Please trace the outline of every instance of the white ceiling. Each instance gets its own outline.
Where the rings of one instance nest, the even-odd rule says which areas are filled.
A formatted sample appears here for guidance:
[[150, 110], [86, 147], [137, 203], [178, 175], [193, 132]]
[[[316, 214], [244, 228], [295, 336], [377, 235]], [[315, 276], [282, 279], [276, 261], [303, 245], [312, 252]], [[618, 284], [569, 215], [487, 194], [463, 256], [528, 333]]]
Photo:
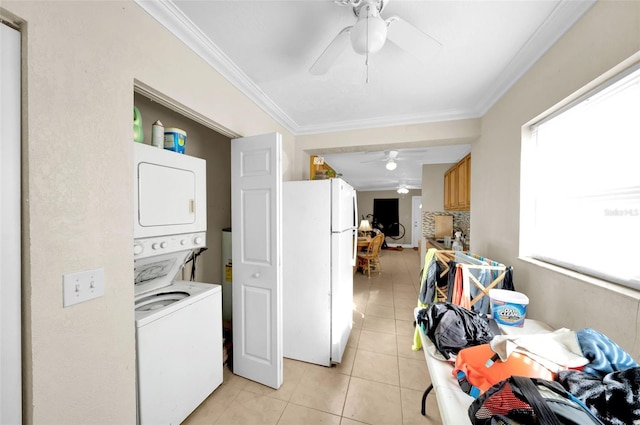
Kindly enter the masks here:
[[470, 152], [470, 145], [460, 144], [462, 145], [440, 146], [426, 148], [398, 149], [397, 168], [391, 171], [386, 169], [387, 151], [367, 152], [358, 152], [322, 155], [326, 162], [334, 169], [343, 174], [345, 179], [352, 185], [360, 190], [393, 190], [403, 185], [410, 189], [420, 189], [422, 184], [422, 164], [444, 164], [456, 162]]
[[[370, 55], [368, 70], [364, 58], [347, 48], [325, 75], [312, 75], [307, 71], [340, 31], [356, 22], [353, 9], [327, 0], [273, 1], [136, 0], [138, 4], [295, 135], [479, 117], [594, 4], [594, 0], [435, 0], [415, 1], [387, 0], [381, 16], [385, 19], [396, 15], [442, 44], [425, 63], [407, 53], [389, 40], [379, 52]], [[384, 156], [383, 152], [353, 153], [324, 155], [329, 164], [360, 190], [398, 187], [399, 174], [384, 179], [372, 163], [362, 163], [374, 155]], [[404, 156], [424, 163], [455, 162], [468, 152], [468, 146], [429, 148], [422, 158], [414, 148]], [[407, 170], [406, 181], [415, 182], [421, 179]], [[402, 158], [404, 149], [398, 149]], [[374, 185], [371, 172], [376, 176]]]

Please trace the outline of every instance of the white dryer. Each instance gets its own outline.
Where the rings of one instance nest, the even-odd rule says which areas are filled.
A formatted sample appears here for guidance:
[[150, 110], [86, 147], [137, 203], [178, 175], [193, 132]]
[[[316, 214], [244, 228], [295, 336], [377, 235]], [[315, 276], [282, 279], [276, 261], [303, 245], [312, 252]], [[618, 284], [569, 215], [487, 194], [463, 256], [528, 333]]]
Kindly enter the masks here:
[[[179, 424], [222, 383], [223, 355], [222, 339], [221, 286], [213, 284], [175, 280], [192, 250], [188, 249], [180, 251], [136, 258], [134, 270], [138, 397], [138, 424]], [[163, 241], [161, 237], [156, 240], [144, 241], [149, 247], [156, 242], [160, 247]]]

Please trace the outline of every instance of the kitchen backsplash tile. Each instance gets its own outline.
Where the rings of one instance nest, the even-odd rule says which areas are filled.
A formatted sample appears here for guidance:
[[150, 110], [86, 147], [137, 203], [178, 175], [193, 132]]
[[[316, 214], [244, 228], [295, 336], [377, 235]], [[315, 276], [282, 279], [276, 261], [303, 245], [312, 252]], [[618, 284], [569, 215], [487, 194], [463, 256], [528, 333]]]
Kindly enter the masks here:
[[453, 228], [459, 227], [469, 240], [470, 234], [470, 211], [422, 211], [422, 236], [426, 238], [433, 238], [435, 234], [435, 221], [434, 217], [437, 215], [448, 215], [453, 216]]

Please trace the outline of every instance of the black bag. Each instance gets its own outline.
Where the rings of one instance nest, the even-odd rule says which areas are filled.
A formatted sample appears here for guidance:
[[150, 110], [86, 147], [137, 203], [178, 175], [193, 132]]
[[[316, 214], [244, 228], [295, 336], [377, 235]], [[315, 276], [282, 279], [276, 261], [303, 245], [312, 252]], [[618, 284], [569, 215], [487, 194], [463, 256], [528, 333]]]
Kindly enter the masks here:
[[432, 341], [438, 351], [448, 360], [455, 361], [456, 355], [461, 349], [472, 346], [489, 343], [495, 335], [500, 333], [496, 325], [494, 329], [489, 322], [495, 322], [473, 311], [448, 303], [437, 303], [432, 304], [427, 308], [419, 311], [417, 321], [424, 331], [425, 335]]
[[585, 405], [564, 389], [558, 382], [518, 376], [513, 376], [495, 385], [489, 389], [472, 403], [468, 410], [470, 420], [475, 425], [508, 425], [525, 424], [556, 425], [577, 425], [602, 424]]

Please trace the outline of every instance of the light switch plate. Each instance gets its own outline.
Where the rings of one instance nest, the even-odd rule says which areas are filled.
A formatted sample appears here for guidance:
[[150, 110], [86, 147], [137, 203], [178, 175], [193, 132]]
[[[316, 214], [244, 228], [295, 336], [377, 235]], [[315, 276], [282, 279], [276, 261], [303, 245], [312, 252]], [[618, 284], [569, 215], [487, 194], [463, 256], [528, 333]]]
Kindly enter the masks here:
[[73, 273], [63, 275], [63, 306], [66, 307], [96, 298], [104, 295], [104, 268], [96, 269]]

